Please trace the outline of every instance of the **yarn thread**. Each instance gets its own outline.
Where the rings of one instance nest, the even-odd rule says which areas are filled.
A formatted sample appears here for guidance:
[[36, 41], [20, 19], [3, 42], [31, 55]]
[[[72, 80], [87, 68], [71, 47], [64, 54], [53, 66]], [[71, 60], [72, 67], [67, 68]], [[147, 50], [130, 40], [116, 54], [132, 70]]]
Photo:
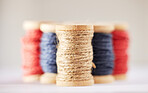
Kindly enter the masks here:
[[113, 69], [114, 65], [113, 63], [114, 59], [113, 49], [112, 44], [112, 35], [108, 33], [109, 34], [105, 33], [94, 33], [94, 36], [92, 41], [93, 49], [93, 54], [94, 56], [93, 61], [96, 66], [97, 67], [93, 69], [92, 74], [95, 75], [108, 75], [112, 74]]
[[56, 46], [57, 44], [56, 39], [57, 41], [56, 37], [56, 34], [51, 32], [47, 32], [49, 33], [43, 33], [41, 40], [40, 46], [41, 48], [41, 57], [40, 55], [41, 61], [41, 65], [44, 72], [51, 73], [57, 73], [56, 57], [56, 53], [57, 51]]
[[42, 33], [40, 30], [31, 30], [27, 31], [27, 32], [24, 37], [23, 36], [21, 40], [22, 44], [22, 54], [23, 62], [22, 66], [23, 64], [23, 68], [24, 76], [32, 75], [41, 74], [43, 73], [43, 72], [40, 65], [40, 56], [39, 58], [40, 52], [40, 40]]
[[[61, 30], [57, 30], [56, 33], [59, 40], [58, 48], [57, 53], [57, 61], [58, 71], [57, 82], [65, 82], [63, 83], [69, 82], [73, 82], [73, 83], [78, 81], [79, 82], [85, 82], [93, 80], [93, 78], [91, 74], [92, 63], [93, 55], [91, 42], [93, 35], [93, 30], [80, 28], [76, 26], [75, 25], [75, 29], [71, 30], [68, 30], [72, 28], [69, 25], [69, 29], [68, 27]], [[78, 85], [80, 85], [79, 83]]]
[[114, 75], [119, 74], [126, 74], [126, 73], [128, 69], [127, 65], [128, 57], [127, 51], [129, 44], [128, 46], [129, 42], [129, 37], [127, 31], [124, 31], [116, 30], [112, 32], [113, 38], [113, 42], [115, 57], [114, 65], [115, 63], [115, 65], [113, 73]]

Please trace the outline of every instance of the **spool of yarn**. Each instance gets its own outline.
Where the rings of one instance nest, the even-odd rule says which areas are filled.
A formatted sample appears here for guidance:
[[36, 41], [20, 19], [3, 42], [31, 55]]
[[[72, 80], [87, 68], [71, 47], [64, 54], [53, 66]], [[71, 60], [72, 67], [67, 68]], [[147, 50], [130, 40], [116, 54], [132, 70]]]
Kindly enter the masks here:
[[44, 73], [41, 77], [40, 80], [41, 83], [45, 84], [56, 83], [56, 75], [57, 71], [56, 60], [56, 53], [57, 49], [56, 48], [57, 42], [55, 30], [55, 25], [50, 23], [45, 23], [41, 24], [40, 28], [43, 33], [41, 40], [40, 46], [41, 48], [41, 53], [40, 60], [42, 69]]
[[42, 35], [42, 33], [39, 28], [40, 27], [40, 23], [42, 22], [29, 21], [25, 21], [23, 25], [24, 29], [26, 30], [26, 34], [22, 37], [21, 42], [22, 40], [22, 50], [23, 66], [23, 73], [24, 71], [23, 80], [25, 82], [34, 82], [39, 80], [41, 74], [43, 74], [43, 72], [40, 65], [40, 56], [39, 58], [40, 54], [40, 39]]
[[109, 25], [94, 25], [94, 36], [92, 41], [93, 49], [93, 61], [96, 67], [96, 68], [93, 69], [92, 73], [94, 77], [94, 82], [97, 83], [110, 83], [114, 81], [114, 79], [112, 75], [113, 68], [114, 64], [113, 65], [114, 57], [112, 43], [112, 37], [111, 32], [113, 31], [114, 27], [115, 26]]
[[128, 26], [125, 24], [117, 24], [115, 25], [115, 29], [112, 33], [113, 37], [113, 43], [115, 56], [115, 60], [114, 62], [115, 66], [114, 69], [113, 74], [116, 80], [124, 80], [126, 79], [126, 75], [128, 68], [127, 63], [128, 59], [127, 48], [128, 50], [129, 40], [128, 31], [127, 33]]
[[58, 74], [56, 80], [57, 87], [58, 86], [89, 86], [94, 84], [94, 82], [93, 78], [91, 74], [92, 63], [93, 55], [92, 47], [91, 43], [93, 35], [93, 26], [91, 25], [57, 25], [56, 28], [56, 33], [59, 40], [59, 42], [57, 50], [57, 60]]

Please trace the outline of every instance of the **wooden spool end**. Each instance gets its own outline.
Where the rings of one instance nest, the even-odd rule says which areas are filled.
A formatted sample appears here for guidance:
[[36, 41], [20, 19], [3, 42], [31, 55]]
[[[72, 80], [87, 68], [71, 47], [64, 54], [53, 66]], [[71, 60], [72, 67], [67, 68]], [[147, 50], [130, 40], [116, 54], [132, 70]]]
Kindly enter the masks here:
[[124, 23], [126, 24], [114, 24], [115, 30], [122, 31], [124, 31], [128, 29], [128, 24]]
[[56, 81], [56, 85], [59, 86], [64, 86], [68, 87], [75, 86], [90, 86], [94, 84], [94, 80], [92, 79], [93, 80], [85, 81], [80, 81], [68, 82]]
[[82, 31], [85, 30], [83, 31], [88, 30], [93, 30], [93, 26], [91, 25], [78, 24], [74, 24], [66, 25], [62, 24], [64, 25], [57, 25], [56, 28], [57, 31]]
[[39, 74], [35, 75], [33, 75], [25, 76], [23, 77], [23, 81], [27, 83], [30, 83], [39, 81], [41, 75]]
[[40, 83], [43, 84], [55, 84], [56, 82], [56, 75], [58, 74], [54, 73], [44, 73], [40, 78]]
[[103, 75], [99, 76], [93, 76], [94, 78], [94, 82], [95, 84], [102, 83], [111, 83], [115, 81], [114, 77], [111, 75]]
[[36, 30], [40, 29], [40, 24], [43, 22], [39, 21], [24, 21], [23, 26], [24, 30]]
[[43, 24], [54, 23], [50, 21], [25, 21], [24, 20], [23, 25], [24, 30], [36, 30], [40, 29], [40, 25]]
[[41, 31], [45, 33], [50, 32], [55, 33], [56, 28], [55, 30], [56, 26], [56, 24], [50, 22], [48, 23], [42, 23], [40, 27]]
[[98, 24], [94, 25], [94, 32], [97, 33], [111, 33], [114, 29], [114, 25], [102, 24]]
[[116, 81], [117, 80], [126, 80], [127, 79], [127, 75], [125, 74], [116, 74], [118, 75], [113, 75]]

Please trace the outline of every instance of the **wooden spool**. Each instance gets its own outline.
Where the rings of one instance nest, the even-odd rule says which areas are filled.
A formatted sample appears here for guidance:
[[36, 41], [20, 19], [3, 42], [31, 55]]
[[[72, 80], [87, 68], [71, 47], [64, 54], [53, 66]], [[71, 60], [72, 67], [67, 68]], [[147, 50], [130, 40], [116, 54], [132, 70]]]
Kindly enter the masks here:
[[[128, 24], [114, 24], [115, 30], [116, 31], [127, 31], [128, 27]], [[127, 75], [125, 74], [115, 74], [117, 75], [113, 75], [116, 81], [117, 80], [126, 80], [127, 79]]]
[[[114, 26], [113, 25], [103, 24], [96, 24], [98, 25], [94, 25], [94, 33], [110, 33], [114, 30]], [[114, 81], [114, 77], [111, 75], [102, 75], [96, 76], [96, 75], [92, 77], [94, 77], [94, 81], [96, 84], [99, 83], [112, 83]]]
[[[58, 74], [54, 73], [50, 73], [46, 72], [40, 77], [40, 83], [45, 84], [55, 84], [56, 82], [56, 75]], [[55, 24], [51, 22], [47, 22], [49, 23], [42, 23], [40, 27], [40, 28], [43, 33], [47, 33], [50, 32], [55, 33]]]
[[[43, 22], [37, 21], [26, 21], [23, 23], [23, 27], [25, 31], [32, 30], [36, 30], [40, 29], [40, 24]], [[39, 81], [41, 74], [37, 74], [33, 75], [23, 76], [23, 81], [25, 82], [29, 82], [27, 83], [31, 82], [34, 82]]]
[[[70, 73], [69, 74], [66, 72], [65, 72], [68, 76], [68, 78], [71, 77], [71, 80], [69, 81], [65, 79], [65, 81], [60, 79], [61, 73], [60, 75], [61, 71], [62, 70], [66, 71], [63, 69], [67, 69], [65, 68], [59, 67], [64, 64], [60, 63], [62, 60], [59, 61], [59, 57], [58, 54], [62, 52], [59, 52], [59, 49], [57, 52], [57, 60], [58, 72], [56, 84], [58, 86], [89, 86], [94, 84], [94, 82], [93, 78], [91, 74], [92, 61], [88, 62], [90, 63], [84, 63], [83, 67], [85, 64], [87, 68], [88, 67], [89, 69], [90, 70], [88, 72], [84, 70], [85, 76], [87, 72], [87, 74], [90, 78], [87, 80], [82, 80], [84, 79], [78, 80], [72, 76], [70, 74], [74, 74], [78, 77], [76, 78], [81, 78], [79, 74], [76, 74], [80, 71], [70, 71]], [[57, 38], [58, 36], [58, 32], [63, 33], [70, 32], [71, 30], [72, 34], [76, 33], [80, 31], [85, 31], [83, 32], [87, 31], [91, 31], [88, 33], [91, 33], [93, 36], [93, 26], [91, 25], [74, 25], [76, 24], [72, 25], [73, 24], [69, 25], [57, 25], [56, 28]], [[66, 64], [67, 68], [71, 68], [69, 69], [73, 70], [72, 67], [68, 67], [68, 65], [71, 65], [68, 63], [63, 63]], [[74, 65], [73, 62], [75, 62], [74, 60], [71, 64]], [[91, 41], [89, 45], [91, 46]], [[62, 77], [66, 77], [64, 76], [62, 75]], [[90, 57], [89, 55], [88, 59]], [[63, 62], [65, 62], [64, 59]], [[60, 38], [59, 41], [60, 43]], [[81, 50], [83, 50], [82, 48]], [[87, 56], [86, 54], [85, 56]], [[92, 60], [92, 58], [90, 59]], [[87, 70], [89, 70], [87, 69], [85, 69]], [[61, 60], [61, 57], [60, 58]]]

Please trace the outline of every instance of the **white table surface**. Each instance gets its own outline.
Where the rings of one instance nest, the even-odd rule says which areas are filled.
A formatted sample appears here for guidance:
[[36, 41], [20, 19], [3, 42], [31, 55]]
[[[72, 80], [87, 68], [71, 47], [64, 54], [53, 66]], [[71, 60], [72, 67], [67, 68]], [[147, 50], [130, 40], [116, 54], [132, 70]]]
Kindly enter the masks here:
[[29, 84], [27, 83], [23, 83], [21, 79], [21, 70], [19, 69], [0, 69], [0, 74], [1, 72], [0, 79], [0, 93], [77, 93], [81, 92], [90, 93], [126, 93], [148, 93], [148, 69], [146, 65], [144, 66], [138, 66], [130, 67], [128, 74], [128, 79], [125, 81], [117, 81], [113, 83], [109, 84], [96, 84], [92, 86], [80, 87], [57, 87], [56, 85], [52, 84], [45, 85], [38, 83], [33, 83]]

